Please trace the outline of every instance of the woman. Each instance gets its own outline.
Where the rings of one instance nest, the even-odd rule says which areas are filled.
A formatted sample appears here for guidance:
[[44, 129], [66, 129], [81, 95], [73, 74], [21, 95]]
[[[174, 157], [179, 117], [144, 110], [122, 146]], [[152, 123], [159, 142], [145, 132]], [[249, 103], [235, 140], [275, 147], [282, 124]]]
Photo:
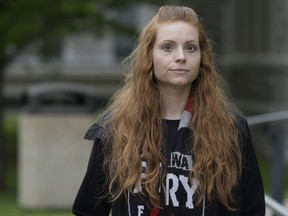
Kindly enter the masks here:
[[246, 121], [224, 94], [223, 85], [214, 65], [211, 46], [203, 27], [192, 8], [178, 6], [163, 6], [141, 33], [136, 48], [130, 56], [131, 69], [126, 77], [124, 86], [116, 93], [107, 111], [87, 132], [86, 139], [93, 140], [94, 145], [86, 174], [73, 206], [73, 214], [82, 216], [95, 215], [107, 216], [112, 208], [112, 216], [128, 215], [133, 216], [148, 215], [152, 216], [161, 215], [177, 216], [194, 215], [265, 215], [265, 206], [262, 180], [253, 147], [249, 130]]

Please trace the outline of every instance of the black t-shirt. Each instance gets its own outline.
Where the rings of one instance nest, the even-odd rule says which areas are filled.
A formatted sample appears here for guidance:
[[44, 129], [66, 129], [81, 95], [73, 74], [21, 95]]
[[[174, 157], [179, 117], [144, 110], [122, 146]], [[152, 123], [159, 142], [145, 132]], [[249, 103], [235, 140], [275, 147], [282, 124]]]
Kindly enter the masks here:
[[[161, 199], [161, 209], [151, 207], [145, 198], [140, 196], [139, 190], [136, 188], [131, 192], [111, 203], [104, 199], [101, 193], [107, 186], [104, 180], [105, 173], [102, 168], [103, 157], [101, 147], [105, 138], [103, 131], [103, 127], [96, 123], [87, 132], [91, 140], [95, 140], [87, 171], [74, 203], [73, 208], [73, 213], [78, 216], [108, 216], [111, 209], [113, 216], [183, 216], [193, 215], [198, 216], [206, 215], [213, 216], [221, 216], [225, 215], [230, 216], [247, 216], [265, 216], [265, 207], [263, 185], [251, 139], [249, 130], [246, 121], [242, 120], [240, 125], [244, 128], [242, 141], [243, 155], [243, 170], [235, 195], [239, 200], [236, 211], [227, 211], [218, 200], [212, 200], [211, 202], [205, 201], [196, 206], [195, 199], [196, 196], [197, 182], [189, 179], [189, 173], [193, 166], [193, 159], [191, 154], [192, 144], [192, 130], [188, 128], [182, 128], [178, 130], [179, 120], [164, 120], [164, 124], [166, 137], [163, 153], [166, 158], [166, 176], [164, 176], [165, 192], [159, 186], [159, 192]], [[144, 172], [146, 166], [145, 161], [142, 162]]]
[[180, 120], [162, 120], [164, 121], [165, 129], [166, 144], [163, 146], [165, 153], [166, 158], [169, 158], [169, 155], [171, 151], [174, 147], [177, 147], [177, 131], [179, 126]]

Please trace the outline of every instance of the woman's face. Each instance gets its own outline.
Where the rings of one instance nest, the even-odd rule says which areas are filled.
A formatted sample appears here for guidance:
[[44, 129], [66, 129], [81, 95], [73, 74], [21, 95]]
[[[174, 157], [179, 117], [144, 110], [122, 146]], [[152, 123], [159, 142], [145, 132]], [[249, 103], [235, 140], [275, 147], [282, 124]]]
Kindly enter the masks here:
[[199, 69], [201, 60], [201, 52], [199, 44], [199, 36], [197, 28], [188, 23], [182, 22], [173, 22], [161, 24], [157, 29], [155, 41], [152, 53], [154, 72], [157, 82], [157, 84], [160, 90], [164, 88], [182, 88], [190, 90], [192, 82], [196, 79], [199, 73]]

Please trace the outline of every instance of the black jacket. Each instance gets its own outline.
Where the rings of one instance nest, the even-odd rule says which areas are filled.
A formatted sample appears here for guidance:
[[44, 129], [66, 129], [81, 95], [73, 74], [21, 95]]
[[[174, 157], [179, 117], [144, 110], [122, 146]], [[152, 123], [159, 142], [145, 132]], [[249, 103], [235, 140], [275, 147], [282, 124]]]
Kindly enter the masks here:
[[[101, 154], [103, 142], [107, 144], [108, 133], [102, 125], [103, 118], [96, 122], [86, 133], [85, 138], [86, 139], [95, 141], [88, 165], [87, 171], [73, 205], [73, 214], [80, 216], [108, 216], [112, 209], [112, 216], [149, 216], [167, 215], [180, 216], [192, 215], [221, 216], [265, 216], [265, 205], [262, 179], [253, 146], [249, 129], [245, 119], [239, 117], [240, 134], [243, 163], [243, 168], [241, 177], [238, 184], [235, 188], [234, 195], [237, 201], [235, 205], [236, 211], [228, 211], [216, 198], [211, 202], [204, 200], [201, 204], [196, 206], [194, 202], [195, 190], [197, 187], [197, 182], [189, 182], [188, 177], [189, 171], [192, 167], [191, 149], [182, 147], [187, 142], [187, 137], [191, 137], [191, 130], [187, 128], [183, 128], [176, 132], [172, 127], [176, 128], [175, 122], [167, 122], [168, 128], [168, 146], [165, 150], [168, 164], [166, 179], [166, 193], [160, 192], [163, 201], [162, 205], [163, 209], [150, 208], [144, 200], [138, 196], [139, 189], [135, 188], [133, 192], [128, 194], [111, 203], [104, 198], [105, 190], [107, 186], [105, 179], [105, 174], [102, 169], [103, 155]], [[178, 137], [176, 143], [174, 135]], [[145, 162], [142, 167], [145, 168]]]

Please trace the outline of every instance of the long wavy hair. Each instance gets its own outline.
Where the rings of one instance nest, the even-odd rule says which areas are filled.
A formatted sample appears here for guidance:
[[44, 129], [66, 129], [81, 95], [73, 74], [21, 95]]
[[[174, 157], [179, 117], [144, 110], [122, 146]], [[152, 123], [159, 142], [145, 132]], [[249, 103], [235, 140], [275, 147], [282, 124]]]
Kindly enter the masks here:
[[[232, 209], [232, 205], [236, 198], [231, 194], [241, 172], [241, 158], [238, 129], [235, 115], [237, 111], [226, 95], [226, 89], [214, 65], [212, 47], [206, 33], [195, 12], [190, 7], [176, 6], [162, 6], [158, 12], [140, 33], [136, 47], [132, 53], [127, 59], [130, 65], [130, 69], [124, 80], [123, 87], [114, 95], [109, 106], [111, 117], [107, 122], [110, 126], [111, 144], [107, 149], [104, 160], [104, 164], [107, 169], [109, 182], [109, 191], [113, 200], [132, 191], [141, 184], [143, 197], [145, 195], [151, 205], [160, 207], [160, 199], [158, 191], [159, 185], [165, 187], [159, 176], [164, 174], [159, 164], [165, 165], [166, 161], [160, 150], [165, 141], [161, 109], [161, 96], [156, 84], [153, 71], [152, 52], [158, 26], [164, 23], [181, 21], [189, 24], [197, 28], [199, 33], [199, 41], [201, 52], [201, 62], [198, 75], [191, 88], [194, 104], [190, 126], [193, 131], [193, 146], [191, 154], [193, 155], [193, 168], [190, 172], [190, 179], [195, 178], [198, 182], [198, 205], [206, 197], [209, 201], [217, 197], [228, 209]], [[141, 161], [146, 161], [146, 169], [145, 178], [140, 179], [143, 169]]]

